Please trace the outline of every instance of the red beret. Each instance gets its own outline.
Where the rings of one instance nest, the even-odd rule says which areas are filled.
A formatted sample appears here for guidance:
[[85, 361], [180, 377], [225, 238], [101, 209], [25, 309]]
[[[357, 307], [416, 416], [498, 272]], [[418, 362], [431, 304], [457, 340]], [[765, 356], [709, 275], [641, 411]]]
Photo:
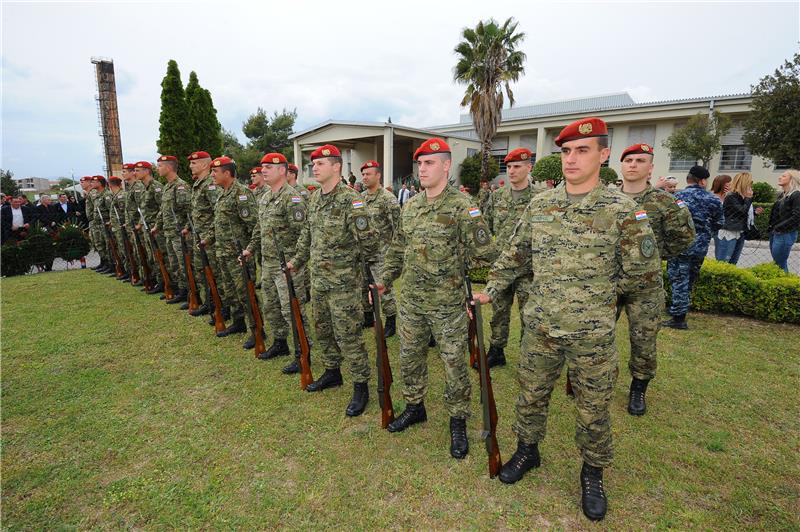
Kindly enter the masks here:
[[256, 188], [256, 184], [252, 183], [248, 185], [247, 185], [250, 190], [255, 190]]
[[203, 151], [196, 151], [189, 155], [188, 158], [190, 160], [202, 159], [207, 158], [211, 158], [211, 157], [207, 152]]
[[362, 171], [366, 168], [373, 168], [380, 169], [380, 165], [377, 161], [373, 160], [367, 160], [360, 168], [361, 172]]
[[152, 168], [152, 164], [150, 162], [146, 161], [140, 161], [135, 164], [136, 169], [137, 168], [145, 168], [150, 169]]
[[82, 176], [79, 181], [82, 182], [87, 181], [91, 181], [92, 179], [92, 177], [90, 176]]
[[335, 146], [330, 144], [326, 144], [315, 150], [311, 153], [310, 157], [312, 161], [319, 158], [328, 157], [341, 157], [341, 153], [339, 149]]
[[608, 136], [608, 131], [605, 122], [599, 118], [593, 117], [589, 117], [578, 120], [570, 124], [563, 129], [556, 138], [554, 142], [559, 147], [565, 142], [583, 138]]
[[413, 156], [414, 161], [418, 160], [419, 156], [436, 154], [439, 153], [450, 153], [450, 147], [442, 138], [432, 138], [424, 141], [416, 151]]
[[135, 168], [135, 164], [133, 163], [126, 163], [122, 165], [122, 168], [125, 170], [132, 170]]
[[654, 155], [653, 147], [648, 144], [644, 143], [635, 144], [626, 148], [623, 151], [621, 156], [620, 161], [624, 160], [625, 157], [630, 154], [647, 154]]
[[250, 169], [250, 174], [256, 174], [261, 173], [261, 167], [254, 167]]
[[211, 167], [219, 167], [225, 165], [234, 164], [234, 160], [226, 156], [222, 156], [213, 160]]
[[108, 181], [117, 181], [121, 183], [122, 182], [122, 178], [117, 176], [112, 176], [114, 175], [110, 176], [109, 175]]
[[167, 155], [161, 155], [157, 160], [157, 162], [173, 161], [177, 161], [177, 159], [175, 156]]
[[294, 173], [298, 173], [299, 170], [297, 166], [291, 163], [288, 164], [288, 169], [289, 171]]
[[499, 182], [499, 186], [502, 186], [500, 187], [504, 186], [505, 182], [504, 180], [500, 180]]
[[504, 159], [505, 163], [513, 162], [530, 161], [532, 155], [532, 151], [526, 148], [517, 148], [508, 153]]
[[289, 164], [286, 158], [283, 154], [279, 153], [271, 152], [273, 153], [268, 153], [263, 156], [261, 160], [261, 164]]

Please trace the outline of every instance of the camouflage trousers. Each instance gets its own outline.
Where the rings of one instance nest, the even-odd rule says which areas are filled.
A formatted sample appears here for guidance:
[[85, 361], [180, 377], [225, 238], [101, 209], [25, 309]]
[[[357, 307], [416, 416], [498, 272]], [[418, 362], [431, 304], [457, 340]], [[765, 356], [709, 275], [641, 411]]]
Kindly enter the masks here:
[[700, 270], [705, 258], [705, 256], [681, 255], [667, 261], [667, 272], [671, 287], [671, 303], [668, 312], [671, 316], [685, 315], [689, 311], [690, 305], [690, 294], [695, 282], [698, 279]]
[[[144, 245], [146, 253], [148, 254], [148, 261], [154, 278], [157, 282], [166, 284], [161, 269], [152, 240], [147, 231], [143, 227], [140, 233], [140, 237]], [[170, 286], [174, 291], [177, 287], [170, 273], [167, 252], [167, 247], [166, 240], [162, 232], [158, 232], [155, 236], [156, 243], [162, 255], [166, 272], [169, 279]]]
[[[152, 274], [155, 275], [155, 271], [147, 253], [147, 248], [144, 242], [146, 238], [142, 231], [138, 231], [134, 232], [134, 230], [129, 228], [128, 231], [136, 262], [139, 269], [140, 279], [145, 280], [144, 267], [145, 261], [149, 267]], [[137, 241], [137, 234], [144, 247], [145, 251], [145, 257], [140, 253]]]
[[618, 371], [613, 330], [597, 337], [577, 339], [548, 336], [535, 329], [529, 328], [524, 335], [518, 378], [520, 390], [515, 409], [516, 413], [513, 429], [519, 440], [528, 444], [537, 443], [545, 438], [549, 401], [555, 384], [565, 363], [575, 395], [575, 404], [577, 412], [575, 440], [585, 462], [596, 467], [605, 467], [611, 464], [613, 454], [612, 435], [609, 408]]
[[[265, 320], [268, 324], [274, 339], [286, 340], [291, 333], [291, 325], [292, 319], [288, 285], [284, 274], [281, 270], [262, 266], [261, 278], [262, 302]], [[306, 297], [305, 288], [305, 268], [292, 274], [292, 278], [296, 296], [300, 304], [301, 314], [304, 324], [308, 322], [305, 310]]]
[[436, 341], [445, 370], [444, 403], [451, 417], [466, 418], [470, 417], [470, 400], [471, 388], [465, 356], [467, 350], [468, 320], [465, 307], [460, 305], [442, 307], [432, 311], [420, 309], [408, 302], [401, 302], [399, 315], [398, 330], [400, 342], [400, 355], [401, 375], [404, 384], [403, 395], [407, 404], [418, 404], [423, 401], [428, 389], [428, 345], [431, 334]]
[[[381, 308], [383, 316], [396, 316], [397, 312], [396, 301], [394, 291], [390, 291], [384, 293], [381, 297]], [[381, 254], [377, 260], [369, 265], [370, 270], [374, 279], [380, 279], [379, 275], [383, 267], [383, 255]], [[372, 306], [369, 301], [369, 290], [365, 282], [362, 291], [362, 302], [365, 313], [372, 313]]]
[[360, 293], [354, 286], [338, 291], [320, 291], [312, 285], [312, 293], [313, 313], [317, 343], [320, 347], [320, 355], [326, 369], [339, 368], [343, 360], [347, 360], [350, 374], [355, 384], [368, 382], [370, 374], [370, 367], [362, 331], [363, 310]]
[[490, 345], [502, 348], [506, 347], [509, 335], [509, 326], [514, 297], [516, 294], [521, 325], [520, 330], [521, 337], [525, 329], [525, 324], [523, 310], [528, 298], [528, 294], [526, 286], [532, 280], [529, 278], [518, 278], [512, 285], [502, 292], [498, 293], [496, 297], [492, 299], [492, 317], [490, 322], [491, 330], [491, 334]]
[[645, 291], [639, 291], [633, 294], [619, 295], [617, 303], [617, 320], [624, 308], [628, 318], [631, 352], [629, 362], [629, 370], [632, 377], [641, 380], [650, 380], [655, 377], [657, 366], [657, 337], [664, 309], [664, 290], [660, 287]]
[[[231, 317], [235, 322], [244, 318], [249, 329], [254, 329], [255, 325], [247, 297], [247, 289], [242, 273], [242, 267], [238, 261], [239, 253], [233, 242], [217, 241], [214, 246], [216, 254], [218, 270], [216, 280], [221, 292], [220, 296], [224, 306], [229, 308]], [[251, 278], [254, 278], [254, 268], [252, 260], [245, 263]]]
[[[193, 233], [190, 238], [190, 242], [192, 246], [192, 265], [199, 296], [203, 303], [213, 307], [213, 302], [211, 298], [209, 285], [204, 272], [200, 249], [199, 248], [199, 240]], [[216, 245], [206, 245], [206, 252], [209, 264], [213, 274], [220, 297], [224, 306], [223, 288], [219, 281], [219, 269], [215, 251]]]
[[125, 247], [124, 242], [123, 231], [124, 231], [121, 227], [112, 225], [112, 232], [118, 254], [121, 260], [122, 264], [121, 266], [125, 273], [128, 273], [130, 270], [130, 263], [127, 256]]
[[170, 277], [173, 283], [173, 289], [187, 290], [187, 280], [180, 234], [174, 230], [165, 230], [162, 235], [165, 241], [164, 255], [167, 260], [167, 265]]
[[110, 256], [102, 223], [93, 221], [90, 224], [90, 238], [93, 246], [100, 256], [103, 261], [110, 261]]

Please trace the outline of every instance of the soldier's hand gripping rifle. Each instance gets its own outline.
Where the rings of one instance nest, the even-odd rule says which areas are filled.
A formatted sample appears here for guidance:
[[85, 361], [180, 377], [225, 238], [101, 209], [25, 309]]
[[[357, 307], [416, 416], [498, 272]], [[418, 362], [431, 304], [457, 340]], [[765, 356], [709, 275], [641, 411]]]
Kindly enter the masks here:
[[124, 271], [118, 249], [111, 230], [104, 219], [97, 203], [95, 206], [95, 210], [100, 219], [101, 224], [105, 232], [106, 236], [111, 252], [115, 270], [115, 277], [120, 278], [124, 276]]
[[284, 252], [280, 245], [273, 228], [272, 233], [274, 245], [278, 255], [281, 269], [286, 279], [289, 296], [292, 331], [295, 345], [300, 351], [300, 356], [299, 360], [300, 368], [300, 386], [303, 391], [314, 380], [312, 375], [310, 363], [310, 348], [302, 317], [301, 309], [299, 301], [297, 297], [291, 273], [288, 269]]
[[[266, 352], [266, 348], [263, 333], [263, 320], [258, 301], [255, 287], [255, 283], [250, 275], [248, 266], [246, 263], [246, 258], [242, 255], [243, 249], [238, 239], [234, 237], [239, 262], [242, 268], [242, 274], [247, 293], [246, 296], [248, 307], [254, 322], [255, 357], [258, 358], [259, 354]], [[234, 234], [231, 229], [231, 234]]]
[[139, 256], [141, 260], [144, 279], [143, 280], [143, 285], [146, 291], [151, 290], [154, 286], [153, 275], [149, 265], [148, 254], [147, 254], [139, 232], [134, 225], [133, 231]]
[[162, 275], [165, 300], [170, 300], [174, 298], [174, 295], [168, 271], [164, 259], [163, 253], [158, 245], [156, 237], [152, 234], [141, 209], [142, 208], [137, 208], [141, 218], [144, 229], [149, 236], [152, 248], [157, 262]]
[[191, 230], [198, 242], [198, 247], [200, 251], [200, 255], [204, 273], [209, 289], [214, 308], [213, 315], [215, 332], [220, 332], [226, 328], [222, 312], [222, 303], [213, 272], [211, 268], [206, 249], [199, 234], [197, 232], [190, 216], [188, 218]]
[[192, 266], [192, 256], [190, 246], [187, 245], [186, 238], [182, 232], [182, 227], [173, 208], [170, 207], [176, 226], [176, 230], [180, 236], [183, 259], [184, 263], [189, 291], [188, 296], [188, 310], [192, 311], [199, 308], [198, 294], [197, 290], [196, 281]]
[[123, 237], [124, 248], [130, 269], [129, 274], [131, 284], [135, 284], [139, 282], [138, 264], [137, 264], [133, 250], [133, 248], [127, 233], [127, 230], [117, 210], [115, 205], [112, 204], [112, 207], [119, 223]]
[[502, 465], [496, 434], [497, 423], [498, 419], [496, 405], [493, 394], [490, 371], [488, 366], [483, 335], [483, 328], [480, 307], [480, 303], [473, 300], [472, 288], [467, 269], [465, 264], [462, 268], [467, 304], [471, 315], [470, 320], [475, 332], [475, 341], [470, 344], [471, 358], [474, 356], [478, 362], [478, 368], [480, 379], [480, 389], [483, 414], [483, 424], [481, 436], [485, 443], [488, 456], [488, 462], [490, 479], [496, 477]]

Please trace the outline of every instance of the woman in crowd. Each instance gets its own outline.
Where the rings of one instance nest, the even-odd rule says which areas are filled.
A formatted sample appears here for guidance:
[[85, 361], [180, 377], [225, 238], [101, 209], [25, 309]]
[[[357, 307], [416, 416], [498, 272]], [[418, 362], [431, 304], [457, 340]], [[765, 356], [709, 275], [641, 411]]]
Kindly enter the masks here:
[[754, 223], [755, 214], [752, 204], [753, 199], [752, 176], [749, 172], [743, 172], [736, 175], [731, 182], [730, 192], [726, 194], [723, 202], [724, 220], [722, 228], [718, 231], [718, 240], [719, 244], [718, 251], [714, 254], [721, 260], [733, 264], [737, 264], [745, 242], [745, 233]]
[[788, 259], [792, 246], [796, 242], [800, 225], [800, 170], [786, 170], [778, 179], [778, 184], [782, 191], [772, 208], [769, 224], [770, 244], [770, 249], [774, 262], [788, 273]]
[[[723, 174], [721, 175], [717, 175], [714, 179], [711, 188], [711, 192], [720, 199], [723, 204], [726, 194], [730, 191], [732, 178], [729, 175]], [[718, 233], [714, 233], [713, 237], [715, 245], [715, 256], [716, 260], [720, 261], [724, 260], [721, 253], [720, 241], [719, 240]]]

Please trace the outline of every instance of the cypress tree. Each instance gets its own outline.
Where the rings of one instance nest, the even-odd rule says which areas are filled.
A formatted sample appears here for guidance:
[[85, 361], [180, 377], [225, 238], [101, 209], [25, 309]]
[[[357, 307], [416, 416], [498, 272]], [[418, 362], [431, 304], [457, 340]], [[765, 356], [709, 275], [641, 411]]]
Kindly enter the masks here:
[[187, 157], [192, 151], [191, 146], [192, 140], [187, 133], [189, 129], [189, 115], [185, 97], [185, 93], [176, 61], [170, 59], [168, 63], [167, 72], [161, 83], [162, 88], [161, 99], [161, 109], [159, 121], [159, 138], [157, 142], [158, 153], [177, 156], [179, 164], [179, 174], [185, 176], [189, 174], [188, 162]]
[[194, 146], [193, 150], [205, 150], [213, 157], [222, 156], [223, 146], [222, 128], [217, 118], [217, 112], [215, 108], [209, 91], [201, 87], [195, 72], [191, 72], [189, 84], [186, 89], [186, 97], [191, 127], [191, 135]]

